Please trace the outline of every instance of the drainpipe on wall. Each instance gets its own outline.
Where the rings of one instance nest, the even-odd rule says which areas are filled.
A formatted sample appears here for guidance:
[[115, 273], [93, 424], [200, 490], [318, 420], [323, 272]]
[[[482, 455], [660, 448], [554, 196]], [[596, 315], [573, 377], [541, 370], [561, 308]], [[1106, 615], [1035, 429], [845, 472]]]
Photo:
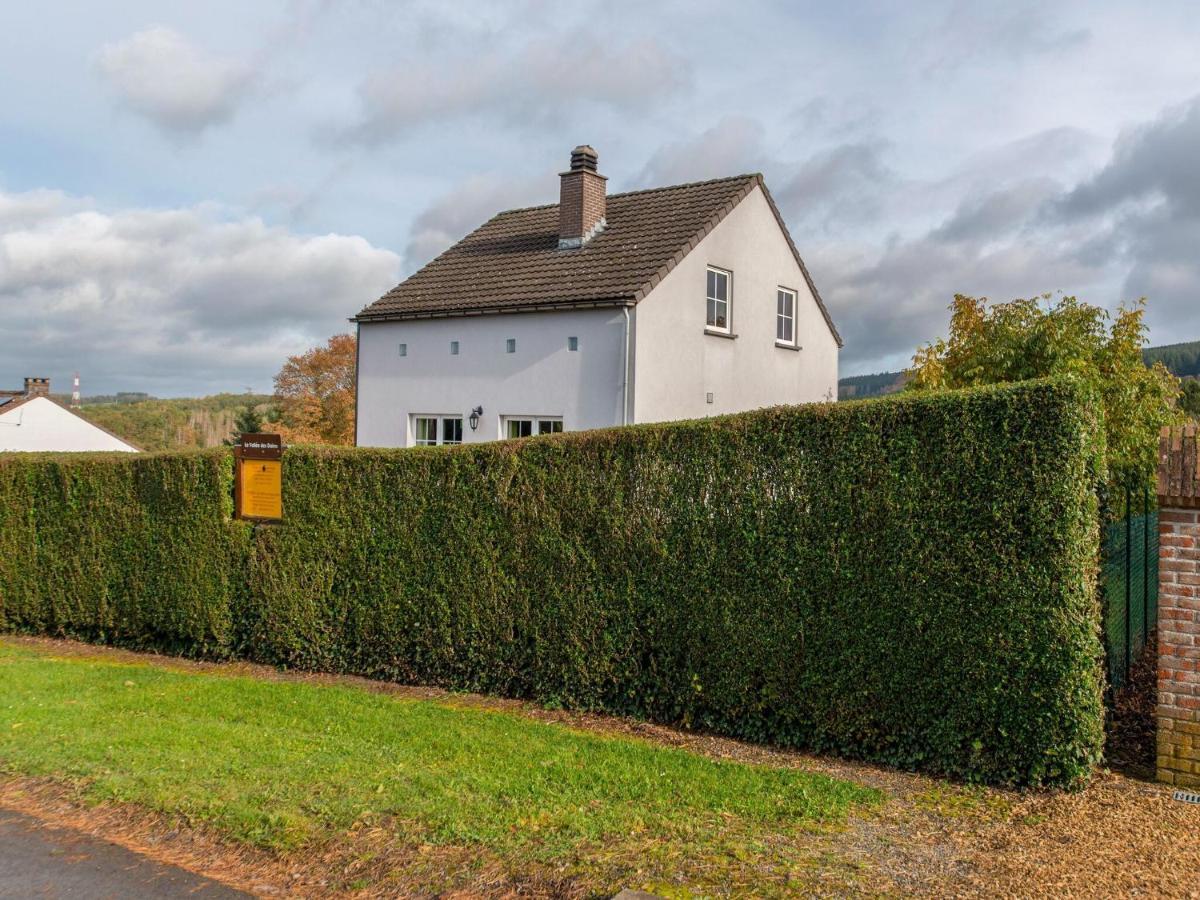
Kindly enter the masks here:
[[360, 419], [359, 412], [360, 382], [361, 336], [361, 322], [356, 321], [356, 331], [355, 335], [356, 339], [355, 352], [355, 380], [354, 413], [355, 418], [354, 427], [354, 446], [358, 447], [359, 423]]
[[630, 332], [630, 319], [629, 306], [623, 307], [624, 319], [623, 377], [622, 390], [622, 425], [628, 424], [629, 354]]

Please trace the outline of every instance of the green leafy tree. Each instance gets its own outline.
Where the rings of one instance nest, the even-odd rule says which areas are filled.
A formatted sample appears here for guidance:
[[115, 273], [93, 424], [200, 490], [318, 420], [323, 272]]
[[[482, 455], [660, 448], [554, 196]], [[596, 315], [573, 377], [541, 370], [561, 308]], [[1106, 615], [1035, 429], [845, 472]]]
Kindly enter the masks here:
[[1179, 400], [1179, 409], [1194, 420], [1200, 421], [1200, 381], [1190, 379], [1183, 382]]
[[1101, 396], [1105, 414], [1108, 463], [1112, 487], [1148, 483], [1156, 469], [1157, 437], [1161, 427], [1182, 418], [1176, 403], [1181, 384], [1160, 361], [1148, 367], [1141, 357], [1147, 331], [1144, 321], [1145, 300], [1121, 309], [1114, 315], [1071, 296], [1044, 296], [991, 304], [987, 299], [956, 295], [953, 304], [949, 336], [920, 347], [914, 356], [909, 390], [939, 390], [1068, 374], [1091, 383]]

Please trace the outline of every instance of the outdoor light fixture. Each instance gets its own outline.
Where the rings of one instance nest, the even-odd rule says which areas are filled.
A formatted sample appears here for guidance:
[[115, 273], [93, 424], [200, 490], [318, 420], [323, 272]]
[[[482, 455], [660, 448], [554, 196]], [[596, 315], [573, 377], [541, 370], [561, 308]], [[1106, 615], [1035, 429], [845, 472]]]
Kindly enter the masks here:
[[479, 423], [480, 416], [483, 414], [483, 410], [482, 406], [476, 406], [471, 412], [468, 419], [469, 425], [472, 431], [476, 430]]

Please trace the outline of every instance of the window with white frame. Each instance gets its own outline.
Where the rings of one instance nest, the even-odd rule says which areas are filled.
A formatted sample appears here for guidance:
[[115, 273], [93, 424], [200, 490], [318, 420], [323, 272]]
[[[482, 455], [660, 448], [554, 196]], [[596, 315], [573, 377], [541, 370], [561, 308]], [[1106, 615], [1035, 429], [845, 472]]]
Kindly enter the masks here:
[[790, 346], [795, 344], [795, 307], [796, 295], [795, 291], [780, 287], [777, 291], [777, 328], [776, 339], [777, 343], [785, 344]]
[[707, 272], [707, 307], [706, 328], [726, 332], [730, 331], [730, 287], [731, 273], [724, 270], [708, 267]]
[[413, 417], [413, 425], [414, 443], [418, 446], [431, 446], [461, 444], [463, 432], [463, 420], [461, 416], [446, 416], [418, 415]]
[[557, 433], [561, 433], [563, 429], [563, 422], [561, 418], [540, 416], [528, 417], [510, 416], [504, 418], [504, 426], [503, 431], [506, 438], [517, 438]]

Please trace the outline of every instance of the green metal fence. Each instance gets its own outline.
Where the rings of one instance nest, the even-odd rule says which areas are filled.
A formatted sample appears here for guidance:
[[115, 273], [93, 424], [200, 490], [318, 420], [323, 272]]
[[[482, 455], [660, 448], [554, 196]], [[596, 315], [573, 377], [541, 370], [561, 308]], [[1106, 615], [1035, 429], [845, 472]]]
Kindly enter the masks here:
[[1126, 491], [1123, 516], [1107, 525], [1104, 531], [1101, 580], [1103, 596], [1105, 644], [1111, 689], [1116, 690], [1122, 686], [1155, 625], [1157, 612], [1158, 576], [1158, 515], [1151, 493], [1147, 490], [1141, 493]]

